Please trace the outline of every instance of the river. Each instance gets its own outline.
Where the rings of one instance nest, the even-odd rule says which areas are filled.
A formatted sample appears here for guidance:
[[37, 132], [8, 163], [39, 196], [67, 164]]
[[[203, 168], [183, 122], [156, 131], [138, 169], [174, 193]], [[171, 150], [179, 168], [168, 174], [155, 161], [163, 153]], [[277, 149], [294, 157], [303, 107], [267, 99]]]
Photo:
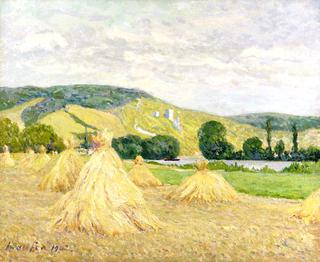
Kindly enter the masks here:
[[[252, 169], [261, 169], [266, 166], [277, 171], [281, 171], [282, 170], [286, 167], [290, 166], [293, 162], [289, 161], [279, 161], [251, 160], [218, 160], [224, 162], [229, 165], [235, 165], [235, 164], [244, 166], [245, 167]], [[151, 161], [166, 165], [176, 165], [181, 166], [187, 164], [194, 164], [200, 158], [190, 157], [184, 157], [177, 161], [154, 160]], [[217, 160], [212, 160], [209, 162], [213, 162]]]

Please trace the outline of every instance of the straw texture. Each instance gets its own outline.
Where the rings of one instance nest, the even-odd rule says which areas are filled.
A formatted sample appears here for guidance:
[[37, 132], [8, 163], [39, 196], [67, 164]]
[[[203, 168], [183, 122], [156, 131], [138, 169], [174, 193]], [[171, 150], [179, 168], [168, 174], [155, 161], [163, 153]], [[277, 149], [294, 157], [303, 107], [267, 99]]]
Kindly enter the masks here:
[[96, 149], [91, 158], [85, 165], [81, 171], [78, 179], [73, 189], [67, 193], [57, 202], [52, 211], [55, 215], [52, 224], [53, 227], [61, 230], [72, 231], [81, 231], [89, 233], [97, 233], [111, 235], [122, 233], [134, 232], [160, 228], [162, 224], [158, 219], [148, 208], [141, 192], [130, 180], [117, 153], [111, 147], [112, 134], [105, 131], [93, 138], [93, 143]]
[[15, 166], [15, 162], [11, 156], [9, 150], [8, 146], [5, 145], [3, 148], [3, 153], [0, 154], [0, 168], [6, 168], [13, 167]]
[[295, 211], [294, 209], [294, 216], [299, 218], [301, 219], [308, 224], [309, 223], [320, 223], [320, 189], [311, 194]]
[[74, 185], [84, 164], [82, 160], [78, 154], [71, 148], [64, 151], [59, 155], [51, 160], [45, 167], [40, 170], [41, 174], [45, 174], [39, 186], [40, 190], [47, 191], [62, 192], [66, 192], [73, 188]]
[[145, 166], [143, 158], [141, 156], [137, 156], [134, 162], [134, 167], [130, 170], [129, 175], [130, 179], [138, 186], [143, 187], [152, 187], [161, 186], [162, 184], [160, 180], [155, 177], [149, 169]]
[[237, 193], [229, 183], [220, 175], [216, 173], [212, 172], [207, 169], [208, 161], [201, 160], [196, 164], [197, 172], [193, 175], [185, 179], [179, 187], [178, 187], [168, 195], [168, 198], [188, 203], [192, 202], [207, 203], [214, 202], [233, 201], [238, 199]]

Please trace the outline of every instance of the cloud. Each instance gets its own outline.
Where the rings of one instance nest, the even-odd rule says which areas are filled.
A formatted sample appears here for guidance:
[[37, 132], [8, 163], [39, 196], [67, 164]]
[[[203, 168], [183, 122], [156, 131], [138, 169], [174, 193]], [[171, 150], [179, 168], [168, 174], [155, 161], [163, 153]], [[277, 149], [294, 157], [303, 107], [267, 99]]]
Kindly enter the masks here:
[[88, 83], [111, 84], [120, 86], [140, 88], [180, 106], [203, 110], [214, 113], [231, 115], [241, 113], [274, 111], [298, 114], [319, 114], [318, 102], [320, 78], [319, 74], [320, 66], [320, 23], [319, 19], [320, 9], [316, 0], [294, 1], [272, 1], [258, 2], [246, 0], [238, 1], [216, 1], [212, 0], [200, 1], [92, 1], [57, 1], [17, 0], [3, 2], [0, 16], [1, 32], [1, 63], [0, 85], [9, 86], [35, 85], [46, 86], [57, 84]]

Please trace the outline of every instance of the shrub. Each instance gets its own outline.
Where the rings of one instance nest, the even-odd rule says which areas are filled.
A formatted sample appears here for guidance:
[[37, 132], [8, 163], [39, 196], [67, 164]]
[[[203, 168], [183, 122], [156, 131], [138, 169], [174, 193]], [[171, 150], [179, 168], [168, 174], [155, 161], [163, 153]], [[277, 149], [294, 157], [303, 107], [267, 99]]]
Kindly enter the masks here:
[[[209, 162], [208, 167], [209, 170], [222, 170], [228, 172], [236, 172], [238, 171], [254, 173], [255, 171], [242, 165], [238, 165], [237, 163], [229, 165], [227, 164], [223, 161], [212, 161], [214, 162]], [[175, 166], [182, 169], [192, 169], [194, 168], [194, 164], [186, 164], [181, 166], [175, 165], [173, 166]]]
[[213, 170], [224, 170], [228, 169], [228, 165], [225, 162], [221, 161], [212, 161], [214, 162], [210, 162], [208, 165], [208, 169]]
[[265, 165], [262, 169], [258, 170], [262, 173], [272, 174], [277, 173], [277, 171], [271, 168], [266, 165], [266, 167]]
[[283, 169], [282, 172], [285, 173], [305, 174], [307, 174], [312, 173], [312, 169], [310, 164], [308, 163], [299, 163], [295, 162], [290, 165], [290, 166]]
[[17, 152], [21, 151], [21, 142], [20, 131], [18, 125], [7, 118], [3, 118], [5, 119], [0, 119], [0, 150], [1, 152], [4, 145], [10, 146], [9, 147], [10, 151], [13, 152]]
[[138, 136], [132, 135], [128, 135], [124, 137], [114, 138], [112, 141], [112, 146], [117, 152], [119, 154], [121, 158], [126, 159], [133, 159], [137, 156], [142, 154], [142, 142], [143, 140]]
[[56, 151], [60, 152], [64, 150], [65, 148], [63, 141], [54, 131], [52, 127], [47, 125], [41, 124], [34, 124], [27, 127], [23, 130], [21, 138], [22, 138], [22, 144], [25, 150], [27, 148], [32, 148], [36, 151], [38, 151], [40, 145], [44, 145], [50, 153], [50, 151]]
[[306, 156], [306, 158], [310, 161], [319, 161], [320, 157], [320, 148], [314, 147], [315, 146], [310, 146], [310, 148], [309, 146], [305, 152]]
[[229, 172], [235, 172], [239, 171], [244, 172], [255, 173], [256, 171], [247, 167], [243, 166], [244, 165], [239, 165], [236, 163], [231, 165], [227, 165], [227, 166], [224, 170], [224, 171]]
[[248, 139], [243, 143], [243, 149], [244, 155], [246, 159], [255, 160], [259, 160], [263, 159], [264, 151], [262, 147], [262, 141], [257, 137], [253, 137]]
[[158, 135], [150, 139], [147, 139], [142, 142], [142, 156], [147, 159], [152, 159], [156, 160], [163, 159], [174, 159], [179, 155], [180, 149], [180, 145], [178, 140], [173, 137], [165, 135]]

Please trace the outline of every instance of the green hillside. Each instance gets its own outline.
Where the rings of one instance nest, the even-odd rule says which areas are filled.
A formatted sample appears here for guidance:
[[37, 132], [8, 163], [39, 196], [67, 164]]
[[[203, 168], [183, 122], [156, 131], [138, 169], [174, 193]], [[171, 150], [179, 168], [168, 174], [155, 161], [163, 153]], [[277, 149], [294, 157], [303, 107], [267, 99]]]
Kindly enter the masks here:
[[[156, 134], [168, 134], [177, 138], [181, 144], [181, 155], [192, 155], [199, 154], [197, 132], [202, 123], [211, 120], [219, 121], [224, 124], [227, 129], [227, 138], [237, 149], [241, 149], [242, 144], [245, 139], [254, 136], [259, 136], [265, 143], [265, 131], [245, 124], [240, 124], [227, 118], [180, 108], [171, 105], [160, 100], [148, 98], [137, 99], [123, 106], [118, 107], [105, 111], [73, 105], [69, 105], [64, 109], [49, 114], [40, 120], [41, 123], [51, 125], [60, 136], [64, 138], [73, 135], [77, 136], [83, 134], [86, 126], [90, 132], [107, 128], [113, 131], [116, 136], [122, 136], [128, 134], [135, 134], [145, 138], [150, 137]], [[300, 145], [304, 147], [312, 144], [320, 146], [320, 129], [311, 129], [304, 132], [300, 133]], [[283, 139], [286, 145], [287, 149], [291, 149], [291, 133], [282, 131], [275, 131], [273, 137], [273, 146], [279, 139]], [[173, 109], [174, 119], [179, 116], [181, 124], [181, 130], [177, 130], [172, 121], [164, 117], [164, 115], [167, 109]], [[154, 112], [159, 112], [159, 117], [154, 116]]]
[[55, 112], [66, 107], [69, 104], [74, 104], [97, 109], [104, 110], [123, 105], [139, 97], [151, 97], [147, 93], [133, 89], [129, 89], [105, 85], [70, 85], [62, 86], [53, 86], [48, 88], [34, 87], [5, 88], [3, 87], [0, 88], [0, 110], [9, 109], [18, 105], [29, 101], [36, 98], [42, 98], [42, 100], [34, 105], [27, 107], [22, 111], [21, 118], [25, 124], [30, 124], [36, 122], [50, 113]]
[[24, 123], [22, 119], [22, 114], [25, 109], [33, 106], [39, 103], [44, 99], [42, 98], [36, 98], [29, 101], [7, 109], [0, 111], [0, 118], [3, 117], [4, 117], [8, 118], [14, 122], [16, 122], [20, 128], [24, 128]]
[[[210, 120], [215, 120], [220, 122], [227, 128], [227, 139], [234, 145], [237, 150], [241, 149], [243, 141], [252, 136], [257, 136], [264, 141], [266, 147], [265, 135], [265, 130], [248, 124], [241, 123], [228, 117], [222, 117], [191, 110], [183, 109], [154, 98], [142, 92], [134, 90], [126, 90], [104, 86], [93, 86], [83, 93], [81, 90], [87, 86], [68, 86], [66, 90], [59, 95], [55, 93], [55, 98], [51, 98], [53, 90], [60, 90], [55, 87], [50, 91], [50, 98], [44, 97], [34, 98], [27, 102], [23, 103], [19, 102], [16, 106], [10, 106], [10, 109], [0, 111], [0, 117], [9, 117], [23, 127], [23, 121], [27, 115], [31, 112], [37, 113], [37, 118], [27, 118], [33, 120], [27, 123], [34, 122], [34, 121], [43, 123], [53, 126], [58, 135], [64, 138], [72, 136], [80, 137], [84, 134], [86, 127], [88, 132], [92, 132], [106, 128], [111, 129], [116, 137], [128, 134], [135, 134], [145, 138], [158, 134], [167, 134], [175, 137], [180, 141], [181, 147], [181, 155], [192, 155], [199, 154], [197, 135], [198, 130], [203, 123]], [[299, 143], [301, 147], [307, 147], [311, 145], [320, 146], [320, 129], [312, 128], [299, 133]], [[280, 138], [284, 141], [287, 149], [291, 150], [291, 133], [287, 131], [278, 130], [273, 132], [273, 146]], [[77, 89], [78, 97], [71, 98], [68, 94], [73, 92]], [[46, 109], [46, 104], [49, 100], [55, 105]], [[165, 117], [165, 113], [171, 108], [170, 116]], [[96, 94], [105, 95], [98, 99]], [[96, 98], [98, 103], [93, 103]], [[84, 100], [78, 100], [82, 96]], [[34, 93], [36, 89], [32, 89]], [[63, 98], [61, 94], [65, 94]]]
[[[199, 154], [197, 134], [198, 130], [203, 123], [210, 120], [215, 120], [220, 122], [227, 128], [227, 138], [238, 150], [242, 148], [243, 141], [252, 136], [257, 136], [264, 141], [266, 147], [265, 130], [245, 124], [241, 124], [228, 118], [213, 115], [196, 111], [188, 110], [176, 107], [156, 99], [143, 99], [136, 100], [122, 107], [119, 107], [111, 110], [114, 114], [118, 116], [128, 132], [139, 135], [143, 137], [148, 137], [152, 134], [169, 134], [177, 138], [181, 144], [181, 155], [192, 155]], [[278, 140], [281, 139], [285, 142], [287, 149], [291, 149], [291, 133], [283, 131], [274, 131], [272, 142], [274, 146]], [[168, 108], [173, 109], [174, 114], [174, 118], [179, 117], [180, 119], [182, 129], [180, 131], [175, 128], [172, 122], [163, 116], [165, 112]], [[306, 143], [302, 146], [308, 146], [312, 144], [320, 145], [319, 137], [313, 139], [313, 142], [304, 137], [308, 133], [301, 133], [301, 138]], [[158, 111], [161, 117], [154, 117], [153, 114]], [[147, 131], [147, 133], [141, 131]]]
[[260, 113], [256, 114], [250, 114], [234, 116], [231, 116], [230, 119], [234, 120], [240, 123], [249, 124], [256, 127], [261, 128], [265, 128], [266, 121], [271, 118], [272, 124], [274, 130], [282, 130], [287, 131], [291, 130], [292, 125], [295, 123], [300, 131], [304, 131], [308, 129], [316, 128], [320, 128], [320, 117], [310, 116], [298, 116], [285, 114], [273, 113]]

